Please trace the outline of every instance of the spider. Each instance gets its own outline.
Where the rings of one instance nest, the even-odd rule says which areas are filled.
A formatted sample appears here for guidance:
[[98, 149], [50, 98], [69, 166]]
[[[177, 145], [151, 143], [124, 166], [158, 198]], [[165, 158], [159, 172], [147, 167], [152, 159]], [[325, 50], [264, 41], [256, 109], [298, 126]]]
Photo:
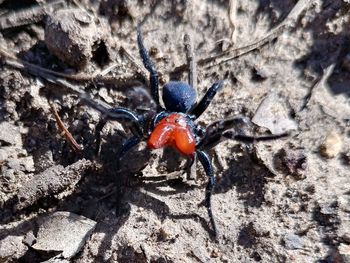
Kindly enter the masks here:
[[205, 128], [196, 123], [196, 121], [208, 107], [217, 92], [223, 88], [223, 81], [219, 81], [215, 83], [210, 87], [202, 98], [197, 103], [197, 93], [195, 89], [185, 82], [177, 81], [170, 81], [163, 86], [162, 98], [164, 103], [165, 108], [160, 104], [159, 93], [159, 85], [158, 74], [143, 43], [143, 37], [139, 26], [137, 29], [137, 42], [141, 58], [144, 66], [149, 73], [149, 77], [151, 96], [156, 104], [156, 112], [151, 112], [141, 115], [121, 107], [110, 109], [101, 120], [96, 127], [96, 142], [99, 148], [100, 142], [100, 133], [104, 126], [108, 120], [121, 121], [128, 121], [131, 125], [131, 130], [133, 136], [125, 140], [117, 152], [117, 162], [119, 162], [125, 154], [142, 141], [147, 140], [147, 145], [149, 149], [158, 149], [167, 146], [173, 147], [181, 154], [190, 159], [192, 165], [196, 157], [202, 165], [208, 178], [208, 182], [206, 187], [204, 203], [207, 209], [210, 222], [214, 236], [217, 237], [218, 233], [215, 220], [212, 209], [211, 200], [212, 194], [216, 181], [213, 168], [209, 157], [207, 151], [226, 139], [231, 139], [246, 143], [271, 140], [277, 139], [289, 135], [286, 133], [275, 135], [252, 136], [243, 134], [240, 129], [238, 133], [234, 128], [238, 126], [250, 125], [249, 119], [245, 117], [235, 117], [216, 121]]

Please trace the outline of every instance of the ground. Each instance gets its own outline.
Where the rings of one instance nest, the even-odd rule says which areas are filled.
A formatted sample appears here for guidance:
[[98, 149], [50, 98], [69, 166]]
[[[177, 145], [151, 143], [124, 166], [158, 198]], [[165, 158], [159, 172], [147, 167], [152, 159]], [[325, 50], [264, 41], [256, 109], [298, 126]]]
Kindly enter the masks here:
[[[0, 4], [0, 106], [0, 262], [159, 262], [350, 262], [350, 129], [350, 3], [346, 0], [248, 0], [227, 1], [221, 0], [170, 1], [118, 0], [91, 1], [87, 0], [60, 1], [50, 8], [45, 0], [18, 1], [2, 0]], [[95, 128], [102, 115], [80, 99], [78, 95], [61, 81], [68, 81], [101, 103], [129, 108], [140, 113], [155, 106], [149, 95], [147, 74], [139, 57], [136, 39], [136, 25], [141, 25], [145, 43], [159, 72], [161, 85], [170, 79], [187, 81], [186, 56], [184, 45], [184, 33], [190, 34], [197, 59], [198, 92], [201, 97], [213, 82], [224, 79], [224, 87], [198, 122], [205, 126], [216, 120], [239, 115], [257, 118], [259, 106], [264, 99], [272, 97], [285, 107], [289, 120], [297, 125], [288, 138], [246, 145], [233, 141], [225, 141], [209, 152], [218, 182], [213, 195], [213, 212], [216, 217], [219, 235], [215, 241], [203, 202], [207, 180], [201, 166], [197, 163], [197, 176], [185, 176], [186, 163], [184, 158], [171, 149], [148, 151], [145, 142], [123, 158], [121, 169], [116, 168], [115, 154], [122, 141], [131, 134], [126, 123], [109, 122], [103, 130], [100, 155], [95, 154]], [[44, 223], [53, 215], [74, 234], [75, 221], [89, 222], [86, 232], [76, 236], [79, 246], [72, 254], [61, 253], [64, 249], [39, 249]], [[54, 105], [63, 122], [83, 150], [74, 150], [62, 134], [49, 105]], [[48, 7], [39, 14], [18, 11], [39, 5]], [[66, 243], [62, 235], [51, 234], [55, 239], [49, 243]], [[257, 126], [253, 132], [267, 134], [273, 130]], [[246, 52], [241, 48], [253, 43], [255, 47]], [[54, 71], [43, 74], [43, 68]], [[58, 218], [56, 211], [64, 211]]]

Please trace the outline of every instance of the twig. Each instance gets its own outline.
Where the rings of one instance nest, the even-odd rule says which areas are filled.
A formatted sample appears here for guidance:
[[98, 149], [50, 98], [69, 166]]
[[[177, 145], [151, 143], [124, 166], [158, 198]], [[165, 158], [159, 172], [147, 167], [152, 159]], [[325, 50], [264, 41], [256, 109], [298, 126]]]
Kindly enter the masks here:
[[[208, 57], [202, 58], [197, 61], [197, 65], [207, 68], [219, 65], [226, 62], [238, 57], [244, 55], [257, 49], [270, 42], [276, 38], [284, 32], [299, 16], [306, 7], [312, 4], [315, 0], [299, 0], [297, 3], [283, 22], [273, 29], [263, 38], [248, 45], [241, 47], [233, 49], [229, 49], [220, 53], [221, 54], [212, 55]], [[188, 68], [187, 64], [183, 64], [175, 68], [172, 72], [176, 73], [184, 71]]]
[[237, 9], [237, 1], [239, 0], [230, 0], [229, 4], [228, 15], [229, 20], [231, 27], [232, 32], [231, 33], [231, 40], [232, 44], [235, 44], [236, 42], [236, 27]]
[[[89, 106], [100, 112], [106, 116], [117, 119], [120, 118], [120, 115], [114, 113], [109, 110], [111, 107], [105, 103], [98, 99], [92, 99], [88, 93], [84, 92], [82, 86], [75, 85], [62, 78], [60, 78], [54, 75], [50, 74], [53, 71], [25, 62], [21, 63], [20, 61], [16, 61], [6, 60], [6, 64], [18, 69], [23, 70], [37, 77], [41, 77], [47, 81], [53, 83], [62, 87], [68, 89], [75, 94], [79, 96], [80, 100]], [[0, 55], [2, 55], [2, 50], [0, 45]], [[33, 67], [29, 67], [28, 65], [33, 65]]]
[[72, 135], [65, 126], [58, 113], [56, 109], [55, 108], [54, 104], [50, 103], [51, 110], [56, 120], [58, 126], [61, 131], [72, 148], [75, 152], [81, 152], [81, 150], [82, 150], [80, 146], [76, 141]]
[[16, 27], [33, 23], [41, 21], [48, 13], [53, 11], [66, 5], [65, 0], [56, 0], [52, 2], [47, 3], [42, 6], [37, 6], [16, 11], [0, 17], [0, 30]]
[[11, 67], [26, 71], [30, 73], [40, 72], [48, 74], [54, 76], [60, 77], [71, 80], [81, 82], [91, 81], [100, 82], [107, 84], [114, 84], [120, 86], [127, 87], [135, 85], [139, 85], [140, 83], [136, 76], [132, 78], [125, 78], [121, 76], [116, 77], [112, 76], [107, 76], [101, 75], [100, 77], [99, 73], [93, 75], [83, 74], [67, 74], [59, 72], [44, 68], [40, 66], [18, 59], [15, 55], [10, 52], [4, 47], [0, 44], [0, 55], [3, 59], [5, 64]]
[[188, 80], [190, 85], [195, 89], [197, 89], [197, 74], [196, 65], [195, 54], [193, 48], [193, 42], [191, 38], [188, 34], [185, 34], [184, 37], [184, 43], [185, 47], [187, 64], [189, 69], [188, 72]]

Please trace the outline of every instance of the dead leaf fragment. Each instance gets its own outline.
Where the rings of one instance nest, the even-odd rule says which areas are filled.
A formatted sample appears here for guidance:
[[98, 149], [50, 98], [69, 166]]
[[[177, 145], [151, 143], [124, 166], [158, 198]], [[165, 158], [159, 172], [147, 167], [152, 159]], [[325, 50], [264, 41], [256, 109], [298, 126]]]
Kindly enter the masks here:
[[272, 134], [280, 134], [291, 130], [295, 130], [299, 127], [296, 122], [290, 118], [288, 110], [285, 101], [279, 96], [275, 93], [271, 93], [262, 101], [257, 110], [252, 120], [253, 123], [261, 127], [264, 127], [270, 130]]

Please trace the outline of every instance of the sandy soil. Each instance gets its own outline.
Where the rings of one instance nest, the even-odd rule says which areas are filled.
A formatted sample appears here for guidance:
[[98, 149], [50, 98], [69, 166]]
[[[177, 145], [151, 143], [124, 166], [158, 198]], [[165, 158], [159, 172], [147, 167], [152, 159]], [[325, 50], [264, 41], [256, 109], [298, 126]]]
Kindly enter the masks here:
[[[81, 0], [67, 1], [66, 6], [47, 8], [42, 14], [16, 13], [20, 10], [38, 5], [45, 6], [47, 1], [2, 0], [0, 4], [0, 62], [0, 262], [340, 262], [350, 262], [350, 104], [350, 3], [346, 0], [324, 0], [304, 1], [296, 17], [285, 20], [298, 2], [294, 0], [225, 0], [161, 1], [112, 0], [96, 1]], [[199, 97], [216, 81], [225, 79], [224, 88], [197, 122], [205, 126], [216, 120], [241, 115], [253, 118], [261, 102], [270, 94], [277, 94], [287, 109], [288, 116], [298, 127], [288, 138], [246, 145], [233, 141], [224, 141], [210, 152], [218, 182], [213, 195], [213, 209], [219, 232], [217, 240], [213, 239], [206, 209], [203, 204], [207, 179], [199, 163], [196, 181], [185, 174], [186, 160], [172, 149], [149, 151], [144, 143], [123, 157], [121, 170], [116, 168], [115, 155], [123, 140], [131, 135], [126, 123], [109, 122], [103, 130], [100, 156], [95, 156], [95, 129], [102, 115], [87, 105], [69, 88], [64, 88], [26, 63], [31, 63], [46, 69], [66, 73], [61, 78], [74, 84], [94, 98], [112, 106], [123, 106], [140, 113], [155, 107], [149, 96], [147, 74], [139, 57], [135, 29], [139, 23], [142, 27], [145, 43], [159, 72], [162, 86], [169, 79], [187, 81], [187, 70], [173, 70], [186, 63], [183, 39], [186, 32], [192, 37], [196, 57], [200, 59], [223, 53], [222, 58], [229, 58], [234, 49], [258, 42], [258, 48], [217, 65], [213, 61], [197, 63]], [[66, 211], [96, 221], [95, 228], [78, 241], [81, 245], [75, 255], [65, 256], [57, 249], [35, 249], [42, 220], [56, 211]], [[83, 150], [79, 152], [73, 150], [59, 130], [49, 104], [54, 104], [64, 123]], [[8, 22], [4, 17], [15, 13], [15, 17], [26, 17], [24, 25], [5, 27]], [[285, 21], [285, 26], [266, 42], [259, 42]], [[256, 127], [255, 132], [269, 134], [268, 128]], [[105, 75], [91, 78], [113, 64]], [[24, 69], [15, 65], [13, 61], [24, 63]], [[76, 41], [73, 49], [67, 48], [72, 40]], [[4, 49], [17, 57], [5, 55]], [[76, 10], [61, 12], [65, 7]]]

